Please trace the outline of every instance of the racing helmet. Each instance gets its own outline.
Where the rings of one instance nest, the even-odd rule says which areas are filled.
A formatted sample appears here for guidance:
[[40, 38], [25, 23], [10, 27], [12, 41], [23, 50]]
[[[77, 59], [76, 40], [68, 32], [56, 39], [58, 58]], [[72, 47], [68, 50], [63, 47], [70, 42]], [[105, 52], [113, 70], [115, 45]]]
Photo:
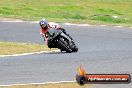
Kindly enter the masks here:
[[41, 19], [39, 23], [41, 27], [42, 27], [44, 24], [46, 29], [48, 26], [48, 22], [44, 19], [42, 19], [42, 21]]

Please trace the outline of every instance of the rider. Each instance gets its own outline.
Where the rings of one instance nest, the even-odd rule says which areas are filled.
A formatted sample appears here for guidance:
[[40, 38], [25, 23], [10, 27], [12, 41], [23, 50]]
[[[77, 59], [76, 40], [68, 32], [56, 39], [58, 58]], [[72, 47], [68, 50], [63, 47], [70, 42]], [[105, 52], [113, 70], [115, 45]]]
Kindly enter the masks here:
[[[61, 27], [57, 24], [52, 24], [48, 23], [45, 19], [42, 19], [39, 23], [41, 28], [40, 29], [40, 33], [42, 37], [43, 37], [45, 42], [48, 44], [48, 38], [46, 35], [47, 30], [50, 28], [55, 28], [56, 30], [60, 30], [65, 34], [72, 40], [73, 40], [71, 36], [70, 35], [66, 33], [65, 29]], [[48, 45], [48, 46], [49, 46], [50, 45]]]

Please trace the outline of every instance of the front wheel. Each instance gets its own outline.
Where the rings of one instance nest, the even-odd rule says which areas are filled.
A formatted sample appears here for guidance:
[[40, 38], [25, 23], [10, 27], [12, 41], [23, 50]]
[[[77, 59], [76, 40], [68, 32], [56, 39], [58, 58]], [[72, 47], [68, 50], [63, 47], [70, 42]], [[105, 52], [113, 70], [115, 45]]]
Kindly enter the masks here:
[[70, 42], [72, 43], [72, 52], [77, 52], [78, 51], [78, 47], [75, 45], [74, 41]]
[[72, 52], [77, 52], [78, 51], [78, 47], [76, 45], [72, 50]]
[[63, 41], [62, 43], [62, 40], [59, 40], [58, 43], [60, 50], [63, 51], [63, 50], [67, 52], [67, 53], [71, 53], [73, 51], [69, 48], [67, 48], [69, 47], [65, 45]]

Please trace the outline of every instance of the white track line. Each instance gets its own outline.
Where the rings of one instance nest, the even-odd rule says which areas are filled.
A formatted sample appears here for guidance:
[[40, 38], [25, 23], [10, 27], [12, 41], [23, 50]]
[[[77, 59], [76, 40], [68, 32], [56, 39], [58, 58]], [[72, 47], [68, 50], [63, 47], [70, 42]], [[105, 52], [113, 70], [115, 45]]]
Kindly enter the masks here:
[[66, 25], [70, 25], [81, 26], [93, 26], [95, 25], [85, 24], [77, 24], [67, 23], [63, 23]]
[[[18, 23], [27, 22], [32, 24], [38, 24], [39, 23], [39, 21], [23, 21], [23, 20], [0, 20], [0, 22], [10, 22], [11, 23], [12, 22], [12, 23], [15, 23], [16, 22], [17, 23], [18, 22]], [[64, 23], [65, 25], [73, 25], [73, 26], [102, 26], [103, 27], [103, 26], [107, 26], [107, 25], [91, 25], [91, 24], [73, 24], [73, 23]], [[119, 26], [113, 26], [114, 27], [122, 28], [123, 26], [120, 26], [120, 25]], [[56, 24], [55, 22], [49, 22], [49, 23], [55, 23]], [[127, 28], [132, 28], [131, 26]], [[57, 23], [58, 24], [58, 23]]]
[[0, 55], [0, 57], [6, 57], [19, 56], [29, 55], [36, 54], [49, 53], [56, 52], [60, 52], [60, 50], [54, 50], [50, 51], [43, 51], [37, 52], [25, 53], [19, 54], [7, 55]]
[[114, 26], [120, 28], [124, 26]]
[[20, 85], [18, 86], [26, 85], [24, 86], [29, 85], [40, 85], [49, 84], [53, 84], [66, 83], [70, 82], [71, 83], [76, 82], [76, 80], [72, 81], [63, 81], [51, 82], [38, 83], [33, 83], [21, 84], [16, 84], [4, 85], [0, 85], [1, 87], [4, 86], [15, 86]]
[[132, 27], [128, 27], [131, 28], [132, 28]]

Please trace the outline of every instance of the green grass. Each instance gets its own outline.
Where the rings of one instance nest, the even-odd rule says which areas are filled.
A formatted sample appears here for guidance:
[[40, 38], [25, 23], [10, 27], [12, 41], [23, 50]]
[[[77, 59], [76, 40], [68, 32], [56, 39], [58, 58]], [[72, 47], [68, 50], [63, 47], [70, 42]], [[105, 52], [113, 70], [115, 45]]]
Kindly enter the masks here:
[[0, 87], [1, 88], [90, 88], [91, 86], [91, 84], [88, 84], [81, 86], [76, 83], [60, 83], [52, 84], [48, 83], [50, 84], [43, 84], [39, 85], [41, 84], [27, 85], [18, 85], [14, 86], [16, 85], [12, 86], [4, 87]]
[[[18, 18], [25, 20], [40, 20], [41, 18], [45, 18], [49, 20], [49, 21], [62, 22], [81, 23], [101, 24], [115, 25], [119, 25], [132, 26], [132, 0], [70, 0], [64, 1], [66, 0], [0, 0], [0, 15], [1, 17]], [[118, 18], [114, 18], [113, 16], [118, 16]]]
[[18, 54], [25, 53], [34, 52], [45, 51], [49, 51], [54, 49], [50, 49], [46, 46], [48, 45], [31, 44], [27, 43], [22, 43], [8, 42], [0, 42], [0, 55], [7, 55]]

